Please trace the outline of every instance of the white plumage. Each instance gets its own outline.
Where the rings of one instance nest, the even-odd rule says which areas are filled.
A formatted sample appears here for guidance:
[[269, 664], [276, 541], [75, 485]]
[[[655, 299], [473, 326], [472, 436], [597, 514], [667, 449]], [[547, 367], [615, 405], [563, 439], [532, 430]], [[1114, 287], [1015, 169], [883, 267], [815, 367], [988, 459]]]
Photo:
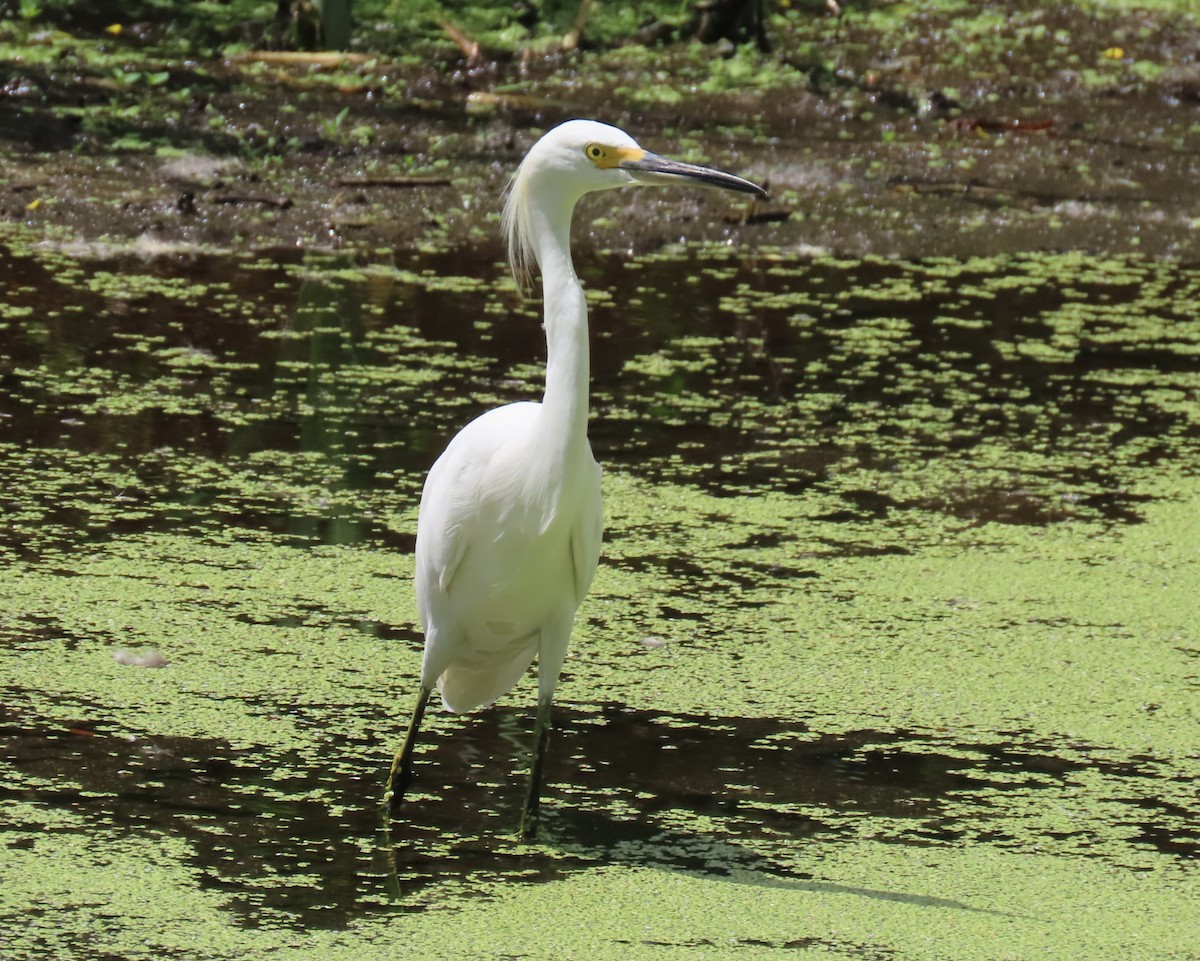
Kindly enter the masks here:
[[539, 682], [537, 733], [530, 787], [521, 830], [527, 838], [535, 833], [551, 702], [566, 653], [576, 610], [589, 589], [598, 564], [602, 534], [600, 473], [587, 440], [589, 369], [588, 327], [585, 296], [572, 264], [569, 235], [574, 206], [587, 192], [637, 184], [695, 183], [762, 195], [758, 186], [722, 172], [672, 161], [646, 152], [623, 130], [593, 121], [573, 120], [554, 128], [532, 147], [511, 181], [503, 217], [513, 275], [523, 283], [537, 267], [542, 273], [547, 347], [546, 385], [542, 403], [519, 402], [489, 411], [464, 427], [430, 469], [421, 499], [416, 546], [416, 583], [418, 608], [426, 640], [417, 705], [403, 746], [394, 760], [387, 790], [389, 809], [395, 814], [411, 775], [412, 748], [430, 693], [436, 686], [448, 711], [464, 712], [496, 700], [514, 685], [536, 657]]

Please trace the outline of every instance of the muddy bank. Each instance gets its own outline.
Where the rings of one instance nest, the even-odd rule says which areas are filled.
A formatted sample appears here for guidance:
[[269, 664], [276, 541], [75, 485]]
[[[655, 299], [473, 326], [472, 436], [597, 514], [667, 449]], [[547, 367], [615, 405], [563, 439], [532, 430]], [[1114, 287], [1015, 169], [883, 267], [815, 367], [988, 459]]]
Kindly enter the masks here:
[[625, 126], [656, 150], [724, 166], [770, 184], [772, 202], [752, 208], [709, 197], [639, 199], [599, 216], [590, 233], [601, 247], [647, 251], [682, 235], [775, 247], [908, 256], [1000, 253], [1032, 249], [1132, 252], [1196, 259], [1200, 240], [1200, 29], [1186, 7], [1154, 13], [1079, 6], [1054, 10], [1014, 4], [1004, 11], [850, 9], [840, 21], [798, 9], [772, 20], [773, 53], [694, 46], [609, 46], [566, 55], [530, 39], [470, 65], [435, 26], [402, 38], [384, 23], [363, 31], [346, 59], [263, 60], [245, 43], [252, 30], [218, 23], [193, 42], [151, 19], [112, 35], [94, 20], [58, 32], [49, 24], [9, 22], [0, 27], [14, 53], [0, 69], [0, 147], [5, 163], [0, 208], [7, 223], [54, 243], [217, 247], [496, 247], [498, 199], [508, 175], [538, 131], [569, 116], [592, 116]]

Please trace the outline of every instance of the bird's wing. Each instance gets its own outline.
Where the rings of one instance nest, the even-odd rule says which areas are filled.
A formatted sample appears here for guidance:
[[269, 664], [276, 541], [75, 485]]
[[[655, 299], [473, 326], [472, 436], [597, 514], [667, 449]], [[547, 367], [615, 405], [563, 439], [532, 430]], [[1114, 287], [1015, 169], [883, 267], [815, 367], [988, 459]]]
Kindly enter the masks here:
[[479, 526], [481, 508], [494, 486], [494, 457], [506, 438], [519, 435], [536, 408], [535, 404], [519, 403], [491, 410], [473, 421], [456, 436], [430, 470], [423, 490], [418, 522], [417, 561], [418, 601], [423, 620], [427, 621], [428, 605], [434, 590], [446, 595], [450, 592], [456, 575], [468, 553], [473, 531]]
[[598, 566], [602, 538], [603, 522], [602, 500], [600, 488], [601, 468], [593, 462], [593, 476], [589, 477], [587, 494], [583, 500], [584, 504], [577, 517], [571, 531], [570, 546], [577, 604], [581, 602], [587, 593]]
[[418, 524], [417, 559], [419, 596], [430, 590], [448, 591], [458, 568], [464, 557], [469, 539], [463, 535], [463, 524], [471, 499], [461, 483], [452, 488], [442, 481], [450, 478], [463, 476], [452, 459], [442, 456], [428, 475], [423, 493]]

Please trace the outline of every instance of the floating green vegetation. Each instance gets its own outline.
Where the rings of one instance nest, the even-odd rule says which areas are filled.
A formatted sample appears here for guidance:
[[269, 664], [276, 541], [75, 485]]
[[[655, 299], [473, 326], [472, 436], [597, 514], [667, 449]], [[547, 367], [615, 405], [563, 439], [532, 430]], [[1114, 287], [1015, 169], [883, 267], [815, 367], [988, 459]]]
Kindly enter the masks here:
[[594, 447], [605, 466], [606, 556], [581, 616], [560, 691], [542, 845], [524, 846], [505, 837], [519, 803], [536, 683], [531, 675], [497, 707], [463, 719], [432, 710], [407, 822], [385, 838], [377, 811], [381, 779], [411, 700], [422, 649], [411, 586], [411, 547], [420, 482], [448, 436], [483, 407], [539, 393], [542, 330], [489, 250], [479, 254], [206, 256], [96, 263], [44, 248], [2, 251], [14, 313], [0, 333], [0, 474], [0, 657], [10, 841], [0, 905], [7, 955], [354, 958], [522, 955], [537, 958], [775, 957], [780, 951], [919, 959], [1035, 954], [1050, 942], [1068, 959], [1186, 958], [1192, 947], [1198, 737], [1200, 372], [1200, 274], [1170, 260], [1049, 254], [914, 261], [736, 252], [715, 245], [588, 264], [594, 334]]

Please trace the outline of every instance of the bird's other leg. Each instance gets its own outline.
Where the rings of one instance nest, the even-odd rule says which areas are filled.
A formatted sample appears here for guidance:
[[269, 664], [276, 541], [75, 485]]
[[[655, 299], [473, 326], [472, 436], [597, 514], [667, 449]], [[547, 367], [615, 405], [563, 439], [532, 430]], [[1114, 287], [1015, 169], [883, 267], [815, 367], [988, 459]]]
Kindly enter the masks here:
[[388, 816], [396, 817], [412, 776], [412, 758], [419, 729], [432, 690], [430, 686], [421, 685], [418, 697], [403, 744], [394, 757], [385, 788], [384, 799]]
[[543, 765], [549, 739], [550, 729], [551, 697], [539, 698], [535, 731], [535, 743], [531, 771], [529, 789], [521, 821], [520, 834], [523, 840], [532, 840], [536, 837], [540, 806], [540, 797], [543, 774]]

